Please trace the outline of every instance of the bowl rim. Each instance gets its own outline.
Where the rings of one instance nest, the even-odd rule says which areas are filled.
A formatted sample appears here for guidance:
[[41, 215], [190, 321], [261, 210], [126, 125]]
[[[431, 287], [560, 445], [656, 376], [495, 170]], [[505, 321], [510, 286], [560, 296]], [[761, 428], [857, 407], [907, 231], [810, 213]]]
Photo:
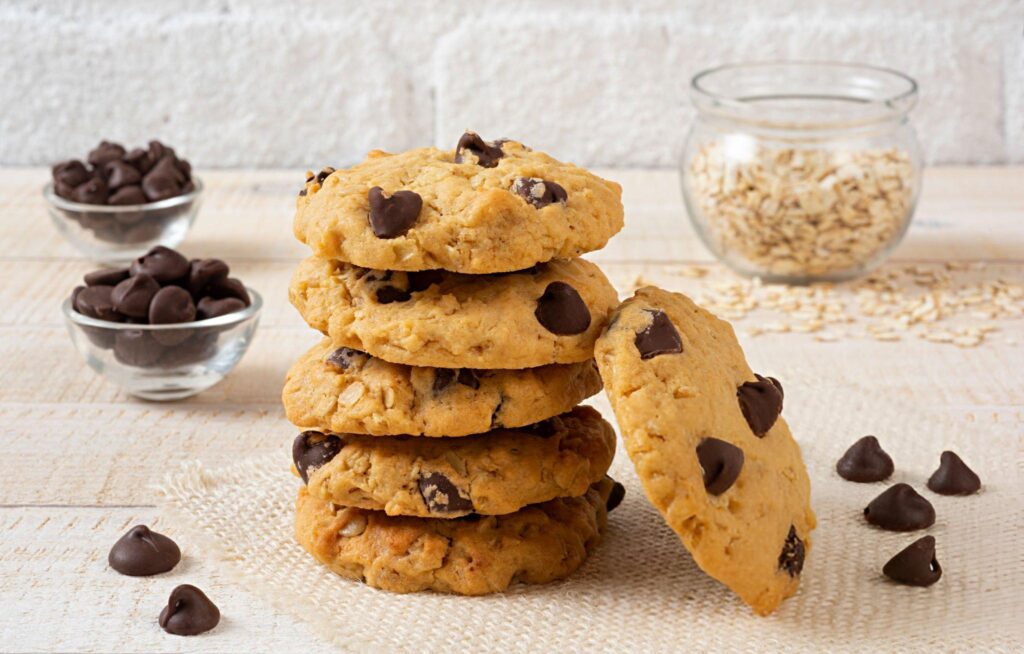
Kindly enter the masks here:
[[73, 309], [70, 296], [64, 299], [61, 305], [62, 312], [67, 320], [78, 325], [117, 331], [123, 330], [158, 331], [189, 329], [200, 329], [217, 327], [232, 326], [239, 324], [259, 315], [263, 306], [263, 297], [254, 289], [246, 285], [251, 301], [250, 305], [243, 310], [203, 320], [181, 323], [160, 324], [120, 323], [96, 319], [82, 314]]
[[80, 203], [65, 199], [56, 194], [52, 179], [43, 186], [42, 194], [48, 202], [59, 209], [69, 211], [119, 214], [124, 213], [153, 211], [177, 207], [189, 204], [195, 200], [203, 193], [205, 187], [200, 177], [194, 176], [190, 178], [195, 187], [191, 192], [154, 202], [130, 205], [101, 205]]

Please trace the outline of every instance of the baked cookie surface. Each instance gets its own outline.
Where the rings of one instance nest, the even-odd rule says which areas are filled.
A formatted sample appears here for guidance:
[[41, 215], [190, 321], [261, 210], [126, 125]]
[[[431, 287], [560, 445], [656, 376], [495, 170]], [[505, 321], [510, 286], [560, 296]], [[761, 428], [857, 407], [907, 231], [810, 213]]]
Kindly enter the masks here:
[[514, 583], [541, 584], [564, 578], [576, 570], [598, 544], [607, 521], [606, 505], [614, 483], [606, 477], [580, 497], [556, 499], [501, 516], [472, 516], [450, 519], [389, 516], [381, 512], [342, 507], [312, 496], [303, 486], [297, 497], [295, 534], [299, 543], [319, 561], [338, 574], [388, 591], [404, 593], [426, 590], [467, 595], [480, 595], [503, 591]]
[[727, 585], [759, 614], [768, 614], [797, 590], [815, 519], [810, 506], [810, 482], [798, 447], [781, 415], [783, 395], [779, 382], [752, 373], [730, 326], [681, 295], [646, 286], [616, 311], [605, 334], [598, 341], [595, 355], [626, 446], [649, 500], [662, 514], [704, 571]]
[[390, 362], [418, 366], [484, 369], [524, 369], [556, 363], [576, 363], [592, 359], [594, 343], [618, 301], [616, 292], [597, 266], [582, 259], [551, 261], [523, 271], [493, 275], [467, 275], [442, 271], [402, 272], [372, 270], [337, 261], [311, 257], [302, 262], [293, 276], [289, 292], [292, 303], [310, 326], [330, 336], [335, 346], [357, 349]]
[[[591, 407], [579, 407], [569, 412], [526, 427], [499, 430], [458, 439], [428, 439], [409, 436], [380, 437], [304, 432], [295, 439], [292, 457], [298, 471], [306, 476], [309, 492], [316, 497], [346, 506], [383, 511], [389, 515], [453, 518], [473, 513], [496, 516], [511, 513], [525, 506], [560, 497], [577, 497], [605, 476], [615, 452], [615, 435], [610, 425]], [[337, 439], [326, 455], [315, 455], [311, 461], [307, 452], [325, 439]]]
[[344, 170], [327, 169], [309, 178], [298, 198], [294, 234], [320, 257], [346, 261], [367, 268], [409, 271], [439, 269], [476, 274], [518, 270], [556, 258], [568, 258], [601, 248], [624, 225], [620, 185], [512, 141], [490, 144], [464, 136], [456, 150], [424, 148], [396, 154], [372, 151], [364, 162]]
[[327, 432], [365, 434], [380, 436], [400, 434], [437, 437], [465, 436], [504, 427], [509, 428], [532, 424], [569, 410], [601, 389], [601, 381], [593, 360], [570, 364], [555, 364], [518, 371], [416, 367], [391, 363], [355, 350], [334, 347], [328, 338], [302, 356], [287, 373], [282, 397], [287, 417], [297, 427]]

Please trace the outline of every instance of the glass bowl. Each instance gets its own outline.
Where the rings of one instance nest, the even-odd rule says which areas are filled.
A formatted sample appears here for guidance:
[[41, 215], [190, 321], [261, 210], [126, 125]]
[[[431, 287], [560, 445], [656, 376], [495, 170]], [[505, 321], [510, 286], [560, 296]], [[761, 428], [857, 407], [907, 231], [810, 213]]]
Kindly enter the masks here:
[[902, 239], [911, 221], [920, 190], [922, 155], [908, 116], [917, 99], [917, 83], [902, 73], [872, 66], [823, 62], [773, 62], [722, 66], [697, 74], [691, 82], [691, 98], [699, 113], [690, 130], [680, 163], [683, 193], [690, 219], [702, 240], [719, 259], [739, 273], [773, 282], [798, 283], [845, 280], [861, 275], [880, 264]]
[[219, 382], [235, 367], [247, 350], [258, 325], [262, 302], [261, 296], [251, 288], [247, 288], [252, 303], [242, 311], [190, 323], [153, 325], [109, 322], [85, 316], [73, 310], [70, 297], [63, 302], [62, 309], [70, 336], [76, 348], [90, 367], [134, 396], [150, 400], [175, 400], [198, 394]]
[[60, 233], [78, 250], [88, 258], [103, 263], [123, 263], [143, 255], [154, 246], [161, 245], [174, 248], [183, 241], [194, 221], [200, 207], [204, 188], [200, 179], [193, 177], [195, 189], [188, 193], [163, 200], [139, 205], [93, 205], [74, 202], [56, 195], [52, 181], [44, 186], [43, 191], [51, 218]]

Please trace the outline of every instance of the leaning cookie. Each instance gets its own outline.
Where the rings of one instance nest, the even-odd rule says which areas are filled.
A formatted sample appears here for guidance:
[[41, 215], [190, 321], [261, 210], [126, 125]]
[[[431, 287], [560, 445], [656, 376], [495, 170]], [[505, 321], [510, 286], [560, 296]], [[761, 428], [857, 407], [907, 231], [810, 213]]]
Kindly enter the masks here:
[[340, 259], [368, 268], [414, 271], [434, 268], [473, 274], [513, 271], [556, 258], [568, 258], [601, 248], [624, 225], [620, 185], [512, 141], [489, 144], [473, 133], [465, 134], [454, 151], [426, 148], [393, 155], [374, 150], [363, 163], [344, 170], [326, 169], [316, 176], [310, 175], [297, 200], [294, 234], [320, 257]]
[[448, 440], [405, 436], [379, 437], [302, 432], [295, 440], [292, 453], [295, 466], [313, 496], [346, 506], [383, 511], [390, 515], [453, 518], [473, 513], [496, 516], [511, 513], [525, 506], [561, 497], [582, 496], [591, 485], [604, 477], [614, 456], [615, 436], [611, 426], [591, 407], [578, 407], [572, 411], [527, 427], [495, 430], [488, 433]]
[[378, 436], [401, 434], [441, 437], [465, 436], [503, 427], [517, 427], [534, 423], [569, 410], [601, 389], [600, 378], [593, 360], [570, 364], [555, 364], [518, 371], [416, 367], [390, 363], [350, 348], [336, 348], [326, 339], [297, 360], [287, 375], [283, 392], [283, 403], [289, 421], [301, 428], [326, 432], [368, 434]]
[[797, 590], [815, 521], [810, 505], [810, 484], [800, 451], [781, 415], [783, 396], [781, 383], [752, 373], [730, 326], [683, 296], [647, 286], [621, 306], [597, 344], [595, 356], [628, 451], [651, 503], [659, 510], [704, 571], [726, 584], [759, 614], [768, 614]]
[[606, 523], [613, 482], [606, 477], [580, 497], [556, 499], [502, 516], [481, 516], [476, 514], [456, 519], [442, 519], [389, 516], [381, 512], [339, 506], [312, 496], [303, 486], [297, 497], [295, 534], [299, 543], [319, 561], [338, 574], [388, 591], [404, 593], [426, 590], [475, 596], [504, 591], [513, 583], [542, 584], [564, 578], [577, 569], [599, 542]]
[[615, 290], [596, 265], [581, 259], [551, 261], [527, 270], [497, 275], [467, 275], [437, 271], [408, 273], [370, 270], [342, 262], [311, 257], [301, 263], [290, 284], [290, 299], [309, 325], [329, 335], [336, 346], [350, 347], [394, 363], [421, 366], [485, 369], [521, 369], [556, 363], [576, 363], [592, 359], [593, 346], [618, 298]]

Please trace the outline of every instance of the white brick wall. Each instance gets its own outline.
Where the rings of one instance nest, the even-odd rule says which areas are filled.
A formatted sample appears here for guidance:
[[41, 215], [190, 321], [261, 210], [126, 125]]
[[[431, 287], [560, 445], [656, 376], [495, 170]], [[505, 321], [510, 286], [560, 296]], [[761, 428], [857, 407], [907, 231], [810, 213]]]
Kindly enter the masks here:
[[857, 60], [896, 67], [919, 79], [922, 91], [914, 119], [930, 162], [1024, 162], [1024, 0], [862, 0], [854, 3], [811, 0], [633, 0], [483, 2], [475, 0], [304, 0], [288, 3], [272, 0], [133, 2], [128, 0], [14, 1], [0, 2], [0, 164], [43, 164], [83, 152], [103, 136], [137, 144], [155, 136], [165, 139], [200, 166], [315, 166], [353, 162], [374, 146], [394, 150], [432, 143], [450, 146], [466, 126], [492, 137], [510, 135], [565, 158], [592, 165], [672, 166], [693, 115], [686, 89], [691, 74], [705, 67], [728, 61], [786, 58]]

